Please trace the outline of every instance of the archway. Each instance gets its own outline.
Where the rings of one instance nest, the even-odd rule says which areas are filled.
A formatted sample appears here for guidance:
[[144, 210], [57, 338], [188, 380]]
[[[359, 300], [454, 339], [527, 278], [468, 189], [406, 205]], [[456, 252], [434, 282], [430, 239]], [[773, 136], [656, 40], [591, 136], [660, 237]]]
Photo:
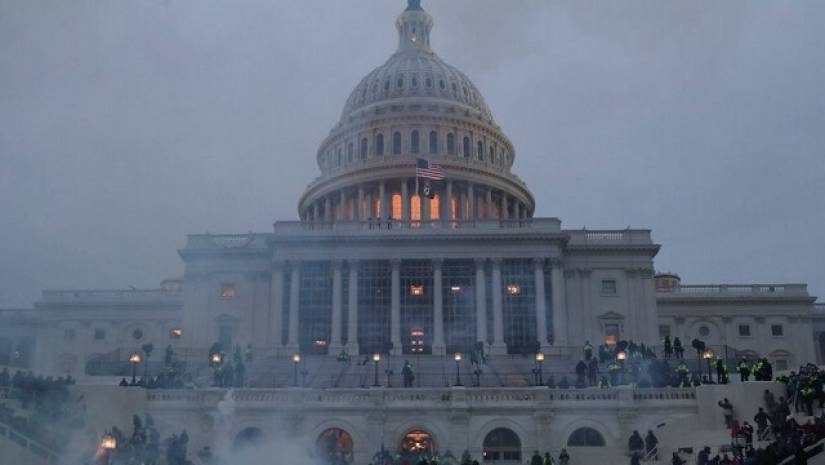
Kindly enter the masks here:
[[351, 435], [347, 432], [339, 428], [330, 428], [323, 431], [318, 437], [316, 441], [316, 451], [320, 462], [324, 464], [331, 465], [352, 464], [354, 445]]
[[257, 447], [263, 443], [265, 435], [261, 429], [253, 427], [249, 427], [237, 434], [233, 442], [233, 447], [236, 451], [248, 448]]
[[521, 441], [517, 434], [508, 428], [496, 428], [487, 434], [483, 442], [483, 459], [485, 463], [504, 464], [511, 464], [515, 465], [521, 463]]
[[399, 446], [401, 455], [405, 457], [416, 459], [433, 457], [436, 450], [433, 436], [429, 432], [418, 429], [410, 431], [404, 435]]
[[583, 427], [575, 430], [570, 436], [567, 442], [567, 447], [604, 447], [606, 444], [604, 437], [595, 429], [587, 427]]

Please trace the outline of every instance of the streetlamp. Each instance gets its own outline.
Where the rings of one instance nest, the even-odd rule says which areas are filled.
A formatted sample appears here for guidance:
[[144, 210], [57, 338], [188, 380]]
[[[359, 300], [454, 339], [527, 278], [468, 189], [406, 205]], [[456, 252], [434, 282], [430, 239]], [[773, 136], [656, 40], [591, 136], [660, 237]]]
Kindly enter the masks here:
[[139, 353], [134, 353], [130, 356], [129, 361], [132, 365], [132, 385], [136, 385], [136, 371], [137, 367], [141, 362], [141, 357]]
[[621, 378], [621, 383], [625, 382], [624, 381], [624, 376], [625, 368], [624, 364], [626, 359], [627, 359], [627, 354], [625, 351], [621, 351], [616, 354], [616, 358], [621, 368], [619, 375]]
[[100, 449], [105, 456], [105, 462], [106, 464], [110, 463], [112, 451], [117, 448], [117, 439], [113, 434], [107, 433], [102, 436], [100, 445]]
[[462, 360], [463, 357], [461, 353], [458, 352], [454, 354], [454, 359], [456, 363], [456, 381], [454, 385], [455, 386], [463, 386], [461, 382], [460, 375], [460, 364]]
[[545, 359], [545, 355], [541, 352], [535, 353], [535, 368], [533, 369], [534, 379], [534, 384], [537, 386], [543, 385], [543, 363]]
[[706, 349], [702, 355], [702, 358], [706, 360], [707, 361], [708, 373], [708, 382], [710, 383], [712, 380], [712, 360], [714, 356], [714, 352], [710, 349]]
[[380, 385], [378, 379], [378, 373], [379, 363], [381, 359], [381, 357], [380, 353], [374, 353], [372, 357], [374, 364], [375, 371], [374, 372], [374, 387], [380, 387]]
[[296, 353], [292, 356], [292, 360], [294, 369], [294, 379], [293, 384], [294, 388], [299, 386], [298, 381], [298, 368], [301, 361], [301, 355]]
[[216, 352], [211, 355], [210, 362], [213, 368], [214, 372], [213, 374], [215, 387], [220, 387], [221, 382], [220, 381], [219, 371], [222, 363], [222, 355]]

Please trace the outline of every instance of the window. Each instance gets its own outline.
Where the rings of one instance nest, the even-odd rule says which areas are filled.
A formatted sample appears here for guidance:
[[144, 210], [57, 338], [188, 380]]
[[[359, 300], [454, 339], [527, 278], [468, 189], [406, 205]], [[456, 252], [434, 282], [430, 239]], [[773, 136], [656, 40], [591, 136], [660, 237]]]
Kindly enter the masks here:
[[349, 142], [347, 148], [347, 160], [350, 164], [353, 160], [354, 152], [354, 147], [352, 142]]
[[64, 340], [69, 341], [74, 341], [76, 338], [76, 330], [73, 328], [65, 328], [64, 331]]
[[585, 427], [577, 429], [573, 432], [568, 440], [567, 445], [569, 447], [604, 447], [606, 444], [602, 435], [594, 429]]
[[224, 299], [233, 299], [237, 296], [235, 286], [231, 284], [222, 284], [220, 291], [220, 297]]
[[617, 294], [617, 288], [615, 280], [602, 280], [601, 288], [602, 288], [601, 294], [605, 295], [613, 295]]
[[403, 89], [404, 87], [404, 81], [402, 76], [399, 76], [397, 80], [397, 88], [399, 89]]
[[503, 294], [503, 302], [504, 338], [509, 354], [520, 354], [533, 349], [533, 345], [537, 341], [535, 313], [535, 272], [533, 262], [528, 259], [516, 259], [514, 260], [503, 260], [501, 268], [502, 287], [494, 290]]
[[698, 332], [700, 336], [705, 337], [709, 336], [710, 334], [710, 330], [708, 326], [704, 326], [699, 327]]
[[400, 155], [401, 153], [401, 136], [400, 132], [395, 132], [393, 135], [393, 154], [396, 155]]
[[94, 340], [104, 340], [105, 338], [105, 330], [99, 328], [94, 330]]
[[436, 131], [431, 131], [429, 135], [429, 153], [432, 154], [437, 154], [438, 152], [438, 144], [437, 135]]
[[771, 325], [771, 330], [772, 336], [779, 337], [783, 336], [784, 334], [784, 329], [782, 325]]
[[362, 138], [361, 140], [360, 147], [360, 157], [363, 161], [367, 158], [368, 150], [368, 142], [366, 138]]
[[411, 134], [411, 152], [415, 154], [418, 154], [420, 150], [420, 142], [419, 131], [417, 130], [413, 130]]
[[413, 77], [411, 81], [413, 89], [418, 87], [418, 81], [416, 77]]
[[776, 371], [787, 371], [789, 366], [789, 364], [788, 360], [784, 359], [777, 359], [774, 364], [775, 366]]
[[331, 333], [332, 277], [333, 270], [330, 262], [305, 262], [300, 265], [300, 283], [299, 344], [301, 353], [325, 353]]
[[464, 137], [463, 142], [463, 154], [465, 158], [469, 158], [470, 156], [470, 141], [469, 137]]
[[431, 88], [432, 86], [432, 79], [428, 77], [425, 80], [425, 84], [427, 88]]
[[384, 90], [387, 91], [390, 89], [390, 83], [389, 79], [385, 81], [384, 86]]
[[455, 155], [456, 151], [455, 142], [455, 135], [451, 133], [447, 135], [447, 151], [449, 155]]
[[480, 140], [477, 144], [477, 157], [479, 161], [483, 161], [484, 159], [484, 149], [483, 144]]
[[750, 337], [751, 335], [750, 326], [748, 325], [739, 325], [738, 329], [740, 338], [741, 337]]
[[378, 134], [376, 137], [376, 146], [375, 148], [376, 152], [376, 156], [383, 156], [384, 154], [384, 138], [383, 134]]
[[340, 148], [337, 149], [336, 158], [336, 166], [341, 166], [342, 162], [342, 152]]
[[444, 80], [440, 80], [439, 82], [439, 86], [443, 91], [446, 87], [445, 82]]
[[499, 463], [504, 462], [517, 463], [521, 462], [521, 449], [522, 445], [520, 439], [516, 433], [509, 429], [505, 428], [497, 428], [490, 432], [485, 438], [483, 442], [483, 462]]
[[669, 337], [671, 334], [671, 327], [668, 325], [659, 325], [659, 334], [660, 338]]

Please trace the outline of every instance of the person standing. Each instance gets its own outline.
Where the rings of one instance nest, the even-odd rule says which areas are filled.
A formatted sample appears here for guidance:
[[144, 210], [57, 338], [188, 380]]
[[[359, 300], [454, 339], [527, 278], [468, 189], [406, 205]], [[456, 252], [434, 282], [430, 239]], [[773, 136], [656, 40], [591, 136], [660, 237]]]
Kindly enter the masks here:
[[674, 351], [676, 358], [682, 360], [684, 355], [684, 348], [681, 341], [679, 337], [675, 337], [673, 343]]
[[738, 365], [738, 371], [740, 375], [740, 381], [745, 382], [749, 381], [749, 378], [751, 373], [751, 369], [745, 358], [742, 358]]
[[654, 456], [655, 460], [658, 460], [658, 452], [653, 452], [657, 450], [658, 442], [657, 438], [651, 430], [649, 430], [645, 438], [645, 447], [646, 455], [649, 459], [652, 453]]
[[559, 457], [559, 465], [569, 465], [570, 457], [568, 453], [565, 448], [562, 448]]
[[584, 357], [586, 361], [590, 361], [593, 355], [593, 347], [590, 342], [589, 340], [585, 342], [584, 349]]
[[536, 450], [532, 456], [530, 461], [530, 465], [543, 465], [543, 463], [541, 455], [540, 455], [538, 450]]
[[666, 335], [664, 339], [663, 346], [664, 344], [664, 357], [665, 359], [669, 359], [672, 357], [673, 353], [673, 345], [669, 335]]
[[726, 428], [730, 429], [733, 419], [733, 406], [731, 402], [730, 402], [728, 398], [724, 398], [723, 400], [718, 402], [719, 407], [723, 408], [724, 414], [725, 424]]
[[598, 382], [598, 376], [599, 368], [598, 361], [595, 357], [590, 359], [588, 369], [588, 383], [590, 387], [595, 387]]

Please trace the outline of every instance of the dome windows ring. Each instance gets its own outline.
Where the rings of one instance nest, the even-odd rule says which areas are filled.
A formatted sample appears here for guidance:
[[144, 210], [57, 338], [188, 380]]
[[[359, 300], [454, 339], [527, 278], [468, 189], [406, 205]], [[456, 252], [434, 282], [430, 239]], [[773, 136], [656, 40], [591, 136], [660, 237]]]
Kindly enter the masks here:
[[384, 154], [384, 138], [383, 134], [378, 134], [376, 137], [376, 142], [375, 146], [376, 156], [383, 156]]
[[437, 132], [435, 131], [431, 131], [429, 135], [429, 153], [432, 154], [437, 154], [438, 152], [438, 143]]

